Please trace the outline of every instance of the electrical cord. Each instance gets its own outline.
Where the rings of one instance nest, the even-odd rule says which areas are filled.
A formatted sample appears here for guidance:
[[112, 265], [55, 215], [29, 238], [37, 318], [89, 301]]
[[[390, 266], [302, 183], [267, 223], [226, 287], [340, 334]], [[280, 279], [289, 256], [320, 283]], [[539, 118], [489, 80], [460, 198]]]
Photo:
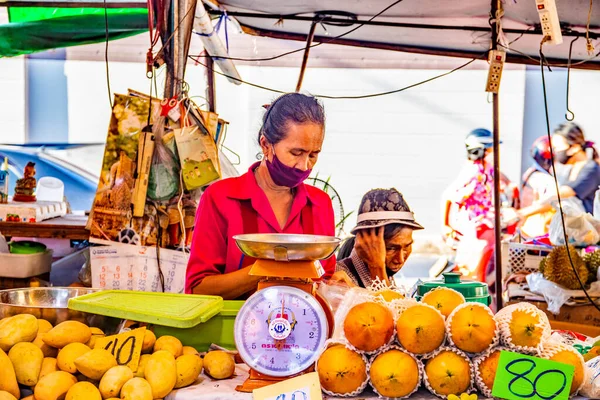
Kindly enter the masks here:
[[[467, 62], [451, 70], [414, 84], [394, 90], [383, 92], [363, 95], [351, 96], [335, 96], [319, 94], [313, 94], [314, 97], [325, 99], [346, 100], [364, 99], [383, 96], [398, 93], [432, 81], [449, 75], [457, 71], [466, 67], [479, 59], [483, 59], [487, 53], [486, 51], [479, 56], [470, 60]], [[253, 87], [269, 91], [280, 94], [284, 94], [288, 92], [248, 82], [238, 78], [227, 75], [214, 69], [209, 68], [208, 66], [189, 56], [192, 60], [210, 70], [220, 75], [225, 77]]]
[[108, 95], [109, 99], [109, 103], [111, 107], [111, 111], [113, 109], [113, 105], [111, 87], [110, 83], [109, 62], [108, 56], [109, 42], [109, 33], [108, 18], [107, 5], [106, 0], [104, 0], [104, 9], [105, 31], [105, 62], [106, 76]]
[[[336, 40], [344, 37], [354, 32], [381, 15], [404, 0], [396, 0], [388, 6], [366, 21], [359, 24], [355, 27], [337, 36], [330, 39], [326, 39], [307, 47], [311, 49], [320, 45], [330, 43]], [[303, 47], [298, 49], [286, 52], [275, 56], [263, 58], [248, 58], [226, 57], [218, 57], [221, 59], [228, 59], [234, 61], [244, 61], [248, 62], [257, 61], [255, 62], [264, 61], [270, 61], [284, 57], [293, 54], [300, 52], [304, 52], [307, 48]], [[201, 55], [193, 56], [197, 58], [204, 57], [208, 57]]]
[[[584, 284], [581, 279], [573, 262], [570, 251], [565, 221], [560, 193], [559, 185], [556, 172], [554, 153], [552, 146], [549, 146], [552, 163], [554, 183], [555, 183], [561, 221], [568, 258], [573, 271], [586, 297], [595, 308], [600, 312], [600, 307], [591, 297], [587, 291]], [[545, 35], [540, 44], [540, 48], [539, 52], [543, 94], [544, 102], [545, 115], [548, 139], [551, 140], [550, 122], [545, 79], [544, 71], [545, 57], [543, 53], [543, 44], [549, 39]]]

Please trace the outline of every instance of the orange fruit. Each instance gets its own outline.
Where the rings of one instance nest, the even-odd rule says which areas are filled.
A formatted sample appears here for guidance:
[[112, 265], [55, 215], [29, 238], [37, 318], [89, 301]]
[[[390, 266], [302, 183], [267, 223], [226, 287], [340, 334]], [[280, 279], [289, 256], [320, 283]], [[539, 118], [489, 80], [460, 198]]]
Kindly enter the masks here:
[[376, 297], [378, 295], [382, 296], [385, 301], [387, 302], [391, 302], [392, 300], [405, 298], [405, 296], [398, 292], [390, 289], [384, 289], [375, 293]]
[[495, 350], [487, 357], [479, 363], [477, 372], [479, 376], [485, 385], [487, 389], [492, 390], [495, 378], [500, 356], [500, 350]]
[[317, 363], [317, 368], [320, 381], [322, 388], [330, 392], [337, 394], [347, 394], [356, 391], [367, 380], [366, 365], [363, 358], [357, 353], [340, 344], [336, 344], [326, 349], [320, 357]]
[[422, 297], [421, 301], [432, 306], [437, 309], [447, 318], [455, 308], [464, 303], [466, 303], [464, 297], [458, 292], [452, 289], [443, 287], [439, 287], [428, 292]]
[[566, 364], [573, 365], [575, 369], [571, 386], [570, 394], [574, 394], [578, 390], [582, 383], [584, 379], [585, 373], [585, 366], [581, 356], [573, 350], [560, 350], [548, 359]]
[[515, 310], [512, 314], [512, 319], [509, 326], [511, 340], [514, 345], [526, 347], [537, 347], [541, 342], [543, 330], [539, 325], [540, 323], [540, 319], [539, 315], [532, 314], [521, 310]]
[[444, 350], [433, 357], [427, 360], [425, 367], [425, 374], [431, 388], [437, 393], [444, 396], [451, 394], [458, 395], [467, 391], [471, 384], [471, 371], [469, 361], [462, 356], [450, 350]]
[[347, 340], [357, 349], [363, 351], [370, 352], [378, 349], [389, 342], [393, 334], [394, 324], [392, 312], [383, 305], [371, 302], [366, 302], [354, 306], [348, 313], [344, 321], [344, 332]]
[[395, 398], [407, 396], [417, 388], [420, 382], [418, 365], [415, 359], [407, 353], [396, 349], [392, 349], [377, 356], [371, 365], [370, 374], [371, 384], [381, 396], [389, 398]]
[[399, 317], [396, 326], [398, 340], [405, 349], [414, 354], [424, 354], [429, 353], [439, 348], [443, 342], [445, 337], [445, 326], [444, 319], [440, 313], [430, 306], [422, 304], [417, 304], [405, 310]]
[[490, 347], [494, 340], [496, 332], [496, 323], [492, 314], [488, 307], [478, 303], [471, 303], [456, 310], [451, 315], [449, 322], [449, 328], [452, 340], [456, 347], [464, 351], [471, 353], [479, 353], [484, 351]]

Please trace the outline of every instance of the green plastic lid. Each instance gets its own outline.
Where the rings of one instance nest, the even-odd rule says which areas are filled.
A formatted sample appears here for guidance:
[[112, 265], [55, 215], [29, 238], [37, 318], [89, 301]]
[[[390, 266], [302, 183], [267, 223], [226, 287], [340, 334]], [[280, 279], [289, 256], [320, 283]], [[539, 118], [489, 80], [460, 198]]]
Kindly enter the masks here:
[[222, 297], [216, 296], [211, 296], [120, 290], [105, 290], [69, 299], [68, 308], [73, 310], [113, 317], [123, 319], [178, 328], [189, 328], [207, 321], [222, 310], [224, 305]]
[[445, 287], [453, 289], [461, 293], [468, 300], [474, 298], [489, 297], [488, 286], [485, 284], [480, 282], [469, 280], [461, 280], [461, 274], [459, 273], [448, 272], [442, 274], [444, 279], [426, 282], [418, 286], [417, 291], [418, 296], [422, 296], [426, 293], [438, 287]]
[[14, 242], [9, 242], [9, 249], [10, 253], [15, 254], [32, 254], [41, 253], [46, 250], [46, 246], [41, 243], [30, 241], [18, 241]]

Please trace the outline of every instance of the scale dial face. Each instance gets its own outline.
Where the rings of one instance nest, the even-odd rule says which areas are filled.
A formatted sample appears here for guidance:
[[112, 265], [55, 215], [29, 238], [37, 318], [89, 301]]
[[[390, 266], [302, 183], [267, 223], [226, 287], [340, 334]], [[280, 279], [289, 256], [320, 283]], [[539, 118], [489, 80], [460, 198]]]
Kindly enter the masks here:
[[319, 302], [310, 294], [297, 288], [285, 286], [272, 286], [257, 292], [249, 298], [239, 312], [235, 322], [235, 342], [240, 355], [246, 364], [260, 373], [276, 377], [285, 377], [299, 373], [311, 366], [315, 361], [328, 338], [329, 328], [325, 312]]

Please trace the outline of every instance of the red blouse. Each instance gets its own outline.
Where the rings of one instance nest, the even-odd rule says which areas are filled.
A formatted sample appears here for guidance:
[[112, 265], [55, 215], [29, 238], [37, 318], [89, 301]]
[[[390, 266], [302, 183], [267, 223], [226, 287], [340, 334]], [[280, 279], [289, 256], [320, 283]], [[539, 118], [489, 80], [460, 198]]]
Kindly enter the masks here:
[[[313, 217], [312, 228], [314, 234], [318, 235], [335, 236], [334, 215], [331, 200], [325, 192], [313, 186], [302, 184], [297, 187], [289, 218], [284, 228], [281, 228], [263, 190], [258, 186], [253, 172], [259, 163], [254, 163], [245, 175], [216, 182], [207, 188], [201, 198], [197, 213], [186, 277], [186, 293], [192, 293], [192, 289], [208, 276], [233, 272], [242, 267], [242, 255], [231, 236], [247, 233], [278, 233], [303, 234], [307, 224], [302, 224], [302, 215], [306, 215], [305, 208], [311, 209]], [[336, 260], [334, 256], [322, 262], [325, 273], [324, 277], [330, 277], [335, 271]], [[249, 224], [241, 215], [249, 215], [244, 209], [255, 210], [256, 220]], [[259, 232], [243, 232], [250, 226], [256, 226]]]

